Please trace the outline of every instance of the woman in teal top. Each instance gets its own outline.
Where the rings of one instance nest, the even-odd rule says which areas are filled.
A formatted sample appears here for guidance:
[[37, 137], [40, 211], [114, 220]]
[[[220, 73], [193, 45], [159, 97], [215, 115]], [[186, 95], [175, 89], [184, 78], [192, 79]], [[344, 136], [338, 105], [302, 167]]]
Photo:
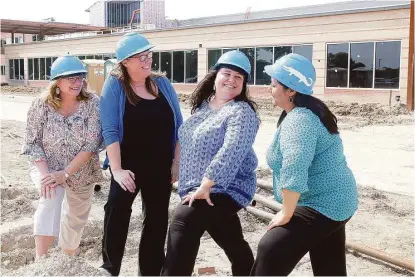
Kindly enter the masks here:
[[289, 54], [279, 59], [271, 66], [265, 66], [266, 73], [272, 77], [271, 91], [274, 104], [284, 110], [278, 122], [274, 140], [267, 153], [267, 161], [273, 172], [273, 182], [275, 199], [282, 203], [282, 210], [276, 214], [269, 224], [267, 232], [259, 243], [257, 257], [250, 275], [261, 276], [272, 275], [277, 276], [288, 275], [304, 255], [309, 251], [314, 275], [335, 276], [346, 275], [345, 247], [345, 225], [357, 209], [358, 202], [356, 182], [352, 172], [347, 165], [343, 150], [343, 146], [338, 130], [336, 118], [324, 103], [311, 95], [316, 76], [314, 67], [309, 60], [299, 54]]

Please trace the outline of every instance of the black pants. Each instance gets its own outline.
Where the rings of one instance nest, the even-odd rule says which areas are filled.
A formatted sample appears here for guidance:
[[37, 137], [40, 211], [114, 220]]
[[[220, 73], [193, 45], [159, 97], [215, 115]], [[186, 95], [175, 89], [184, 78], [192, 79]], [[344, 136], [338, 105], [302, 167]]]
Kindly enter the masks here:
[[259, 242], [256, 260], [251, 272], [252, 276], [286, 276], [290, 273], [305, 254], [309, 252], [314, 276], [346, 276], [345, 239], [345, 225], [349, 219], [342, 221], [334, 221], [312, 209], [307, 207], [297, 207], [293, 216], [287, 224], [273, 228], [265, 234]]
[[142, 211], [144, 217], [139, 248], [139, 266], [142, 276], [155, 276], [160, 274], [165, 256], [164, 253], [164, 247], [168, 223], [168, 208], [171, 191], [170, 174], [168, 170], [166, 174], [161, 174], [156, 177], [148, 178], [135, 172], [135, 177], [136, 191], [133, 193], [123, 190], [116, 181], [112, 178], [108, 200], [105, 206], [104, 233], [102, 244], [103, 267], [107, 270], [114, 276], [119, 275], [126, 242], [132, 209], [131, 209], [134, 199], [141, 189], [142, 207]]
[[227, 195], [221, 194], [212, 194], [211, 199], [214, 205], [213, 207], [209, 206], [205, 200], [196, 200], [190, 208], [187, 204], [179, 204], [169, 228], [166, 259], [165, 260], [162, 275], [169, 276], [190, 276], [193, 270], [200, 243], [200, 238], [206, 230], [218, 245], [224, 250], [232, 265], [232, 269], [233, 275], [248, 275], [253, 264], [254, 258], [249, 245], [244, 239], [240, 222], [237, 212], [242, 208]]

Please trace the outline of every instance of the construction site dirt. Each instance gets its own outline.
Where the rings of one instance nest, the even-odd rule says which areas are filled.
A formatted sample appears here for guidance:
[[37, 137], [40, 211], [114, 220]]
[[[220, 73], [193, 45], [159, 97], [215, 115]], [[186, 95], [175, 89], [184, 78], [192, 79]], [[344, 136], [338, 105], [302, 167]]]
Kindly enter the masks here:
[[[347, 241], [375, 249], [398, 259], [413, 261], [414, 253], [414, 129], [414, 115], [400, 106], [384, 106], [377, 104], [339, 103], [329, 102], [328, 105], [338, 118], [340, 134], [343, 139], [347, 161], [357, 180], [359, 191], [359, 209], [347, 225]], [[13, 90], [2, 87], [1, 102], [1, 261], [2, 275], [15, 276], [27, 275], [46, 276], [54, 275], [69, 276], [77, 275], [88, 276], [102, 275], [96, 268], [101, 264], [101, 241], [103, 232], [104, 206], [106, 202], [109, 188], [109, 171], [104, 171], [107, 181], [100, 183], [102, 190], [95, 192], [91, 213], [81, 241], [81, 253], [79, 257], [70, 258], [62, 254], [59, 247], [55, 245], [50, 254], [39, 262], [34, 262], [33, 216], [40, 195], [29, 179], [27, 157], [19, 155], [25, 131], [26, 114], [31, 102], [40, 90], [27, 92], [22, 88]], [[280, 110], [272, 108], [270, 99], [258, 99], [261, 124], [254, 146], [259, 162], [257, 177], [261, 182], [271, 184], [271, 173], [265, 161], [265, 153], [273, 138]], [[348, 249], [346, 253], [348, 275], [396, 276], [413, 275], [413, 272]], [[142, 217], [140, 196], [134, 202], [129, 232], [121, 271], [121, 275], [138, 275], [138, 254]], [[213, 267], [217, 275], [231, 275], [230, 263], [222, 249], [205, 233], [202, 237], [199, 251], [195, 266], [195, 275], [203, 268]], [[267, 223], [242, 209], [239, 213], [245, 236], [255, 255], [259, 240], [266, 231]], [[296, 267], [290, 276], [312, 275], [310, 259], [307, 254]], [[180, 95], [182, 110], [185, 120], [190, 114], [188, 95]], [[175, 192], [171, 194], [170, 217], [181, 200]], [[267, 190], [258, 188], [257, 193], [271, 200], [273, 194]], [[257, 204], [263, 211], [276, 212]]]

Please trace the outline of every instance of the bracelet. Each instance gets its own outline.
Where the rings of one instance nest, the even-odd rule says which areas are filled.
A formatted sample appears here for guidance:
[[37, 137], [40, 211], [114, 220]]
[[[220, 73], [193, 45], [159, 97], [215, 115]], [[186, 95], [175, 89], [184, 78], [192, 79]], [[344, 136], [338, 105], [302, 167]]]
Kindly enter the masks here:
[[65, 171], [67, 170], [62, 171], [64, 172], [64, 175], [66, 179], [69, 178], [70, 175], [68, 175], [70, 174]]
[[177, 164], [178, 165], [179, 165], [179, 161], [178, 161], [174, 159], [173, 158], [173, 163]]

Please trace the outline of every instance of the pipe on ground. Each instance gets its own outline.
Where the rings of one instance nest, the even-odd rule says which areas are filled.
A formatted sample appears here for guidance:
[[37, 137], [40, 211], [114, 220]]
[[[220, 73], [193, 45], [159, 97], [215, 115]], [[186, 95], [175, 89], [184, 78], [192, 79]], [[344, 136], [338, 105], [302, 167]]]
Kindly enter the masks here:
[[267, 190], [273, 191], [273, 186], [269, 184], [268, 183], [261, 180], [257, 180], [257, 186], [260, 188]]
[[274, 200], [270, 199], [258, 194], [255, 194], [253, 199], [257, 202], [268, 208], [272, 209], [276, 211], [280, 211], [282, 208], [282, 204], [281, 204]]

